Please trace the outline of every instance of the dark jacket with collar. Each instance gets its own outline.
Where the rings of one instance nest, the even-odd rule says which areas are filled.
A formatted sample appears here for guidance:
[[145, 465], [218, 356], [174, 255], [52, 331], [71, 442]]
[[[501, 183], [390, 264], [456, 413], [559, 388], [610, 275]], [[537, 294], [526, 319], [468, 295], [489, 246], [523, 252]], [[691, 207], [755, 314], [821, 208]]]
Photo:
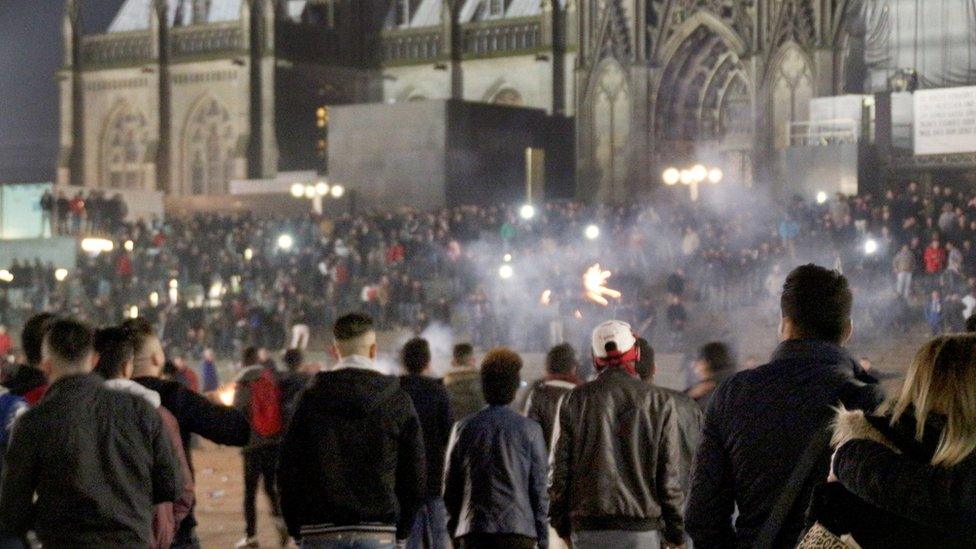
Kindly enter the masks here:
[[[713, 548], [750, 547], [763, 526], [794, 468], [818, 429], [826, 429], [833, 415], [832, 407], [842, 403], [850, 409], [873, 410], [882, 402], [883, 396], [876, 385], [859, 382], [854, 377], [855, 363], [843, 348], [823, 341], [793, 340], [780, 344], [768, 364], [739, 373], [726, 381], [715, 392], [706, 414], [701, 442], [693, 475], [691, 496], [686, 516], [688, 531], [697, 546]], [[779, 539], [795, 541], [802, 529], [805, 505], [797, 504], [784, 526]], [[826, 478], [830, 455], [825, 454], [810, 478]], [[808, 502], [813, 486], [808, 486], [797, 501]], [[740, 513], [733, 529], [732, 516], [736, 506]]]
[[455, 422], [460, 420], [483, 409], [486, 405], [483, 394], [480, 373], [477, 368], [467, 367], [454, 367], [444, 376], [444, 385], [448, 394]]
[[572, 378], [562, 376], [558, 377], [549, 376], [535, 383], [532, 388], [525, 404], [525, 416], [539, 423], [542, 428], [547, 449], [550, 448], [559, 405], [563, 397], [580, 384]]
[[684, 539], [682, 514], [683, 504], [680, 431], [674, 400], [668, 393], [631, 376], [621, 368], [611, 367], [602, 372], [595, 380], [578, 387], [565, 396], [560, 409], [551, 460], [550, 511], [553, 526], [564, 539], [573, 531], [602, 530], [661, 531], [666, 540], [679, 545]]
[[546, 548], [548, 536], [547, 454], [541, 428], [537, 423], [518, 414], [506, 406], [491, 406], [457, 423], [451, 437], [445, 481], [444, 501], [449, 518], [448, 530], [453, 539], [469, 534], [516, 534], [536, 539], [539, 548]]
[[53, 547], [149, 547], [153, 541], [152, 524], [154, 504], [173, 501], [182, 487], [179, 465], [165, 432], [159, 413], [143, 398], [106, 388], [100, 378], [88, 374], [62, 378], [52, 385], [43, 399], [17, 421], [8, 451], [0, 489], [0, 530], [20, 535], [34, 529], [43, 545]]
[[292, 536], [300, 538], [302, 527], [327, 525], [340, 527], [373, 524], [397, 527], [397, 538], [408, 538], [416, 512], [426, 496], [425, 453], [420, 423], [410, 397], [401, 387], [397, 378], [361, 368], [345, 368], [317, 374], [299, 398], [296, 410], [282, 443], [280, 458], [279, 483], [282, 512]]

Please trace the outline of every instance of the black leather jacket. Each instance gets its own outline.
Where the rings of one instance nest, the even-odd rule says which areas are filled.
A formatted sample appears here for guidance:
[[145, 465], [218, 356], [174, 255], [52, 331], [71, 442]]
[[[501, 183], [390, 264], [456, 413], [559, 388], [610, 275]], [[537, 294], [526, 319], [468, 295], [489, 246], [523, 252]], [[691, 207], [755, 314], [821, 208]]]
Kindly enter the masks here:
[[532, 388], [526, 403], [524, 412], [525, 416], [538, 422], [542, 428], [547, 449], [551, 448], [552, 436], [554, 430], [559, 403], [563, 397], [577, 386], [570, 381], [558, 379], [544, 379], [537, 382]]
[[551, 462], [550, 493], [550, 515], [553, 525], [561, 537], [568, 537], [572, 530], [624, 530], [639, 531], [660, 530], [667, 541], [676, 544], [683, 543], [683, 502], [680, 431], [673, 397], [661, 389], [646, 384], [618, 368], [609, 368], [592, 381], [575, 389], [564, 398], [560, 409]]

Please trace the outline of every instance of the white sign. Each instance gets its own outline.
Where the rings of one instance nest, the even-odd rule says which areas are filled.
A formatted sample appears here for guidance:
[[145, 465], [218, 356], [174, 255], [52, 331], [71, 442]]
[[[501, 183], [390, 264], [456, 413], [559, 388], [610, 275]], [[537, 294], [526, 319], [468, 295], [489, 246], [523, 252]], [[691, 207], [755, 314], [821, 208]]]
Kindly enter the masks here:
[[916, 155], [946, 154], [976, 152], [976, 87], [958, 87], [919, 91], [914, 93], [914, 149]]

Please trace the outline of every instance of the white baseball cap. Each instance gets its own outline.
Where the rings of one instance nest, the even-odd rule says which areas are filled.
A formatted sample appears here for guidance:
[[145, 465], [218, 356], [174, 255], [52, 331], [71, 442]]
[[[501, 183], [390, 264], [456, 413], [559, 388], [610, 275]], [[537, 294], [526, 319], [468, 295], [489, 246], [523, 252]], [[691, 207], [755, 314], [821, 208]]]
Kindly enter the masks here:
[[595, 328], [592, 334], [592, 350], [595, 357], [600, 358], [606, 358], [608, 355], [606, 348], [607, 343], [614, 342], [619, 353], [625, 353], [633, 348], [636, 343], [636, 339], [634, 335], [631, 327], [628, 323], [617, 320], [611, 320], [601, 324]]

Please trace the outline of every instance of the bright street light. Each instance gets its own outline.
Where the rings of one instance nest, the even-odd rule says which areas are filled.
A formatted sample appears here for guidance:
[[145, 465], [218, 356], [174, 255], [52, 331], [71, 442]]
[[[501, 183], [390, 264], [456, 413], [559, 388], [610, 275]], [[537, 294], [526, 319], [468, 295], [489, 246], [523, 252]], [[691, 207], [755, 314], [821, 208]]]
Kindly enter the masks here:
[[103, 252], [111, 252], [114, 248], [114, 243], [110, 240], [102, 238], [86, 238], [81, 241], [81, 249], [88, 253], [96, 255]]
[[713, 168], [708, 171], [708, 179], [710, 183], [716, 184], [720, 183], [724, 177], [723, 171], [719, 168]]
[[309, 199], [315, 198], [316, 194], [316, 186], [308, 184], [304, 188], [304, 196]]
[[124, 244], [124, 249], [127, 251], [133, 251], [134, 247], [134, 242], [131, 240], [126, 240]]
[[864, 244], [864, 251], [866, 255], [872, 255], [876, 253], [878, 249], [878, 243], [873, 239], [868, 239]]
[[329, 185], [323, 181], [319, 181], [315, 186], [315, 191], [318, 196], [323, 196], [328, 195], [330, 190]]
[[333, 185], [331, 189], [331, 193], [332, 197], [337, 199], [342, 197], [345, 191], [344, 187], [340, 185]]
[[705, 180], [708, 175], [708, 171], [706, 167], [702, 164], [698, 164], [691, 168], [691, 176], [693, 181], [697, 182], [701, 182]]
[[600, 235], [600, 230], [597, 225], [591, 224], [586, 227], [584, 231], [584, 236], [589, 240], [596, 240]]
[[65, 280], [69, 274], [67, 269], [62, 268], [58, 268], [54, 274], [56, 281], [61, 282]]
[[296, 182], [291, 185], [290, 191], [292, 196], [296, 198], [300, 198], [304, 196], [305, 190], [305, 186], [301, 183]]
[[681, 172], [676, 168], [672, 167], [667, 169], [662, 173], [662, 177], [663, 181], [666, 185], [671, 186], [675, 185], [679, 183], [681, 179]]
[[530, 204], [524, 204], [520, 209], [519, 214], [522, 219], [527, 220], [533, 219], [536, 213], [534, 206]]
[[507, 280], [512, 278], [514, 274], [514, 268], [509, 264], [504, 264], [499, 268], [498, 272], [500, 279]]
[[816, 202], [821, 205], [827, 202], [828, 198], [827, 192], [823, 191], [818, 191], [816, 195]]
[[281, 249], [287, 251], [291, 249], [294, 243], [293, 237], [288, 234], [283, 234], [278, 237], [277, 242], [277, 246]]

